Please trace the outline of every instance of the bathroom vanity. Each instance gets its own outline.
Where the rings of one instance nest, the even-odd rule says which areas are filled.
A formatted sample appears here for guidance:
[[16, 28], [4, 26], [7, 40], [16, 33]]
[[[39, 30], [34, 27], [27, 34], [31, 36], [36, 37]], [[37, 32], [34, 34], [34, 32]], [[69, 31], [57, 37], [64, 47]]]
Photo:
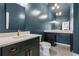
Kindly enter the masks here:
[[72, 31], [62, 30], [44, 30], [44, 41], [46, 41], [50, 42], [52, 46], [56, 46], [56, 39], [58, 34], [67, 35], [69, 35], [70, 41], [70, 51], [74, 50], [73, 49], [73, 32]]
[[40, 44], [40, 35], [34, 34], [29, 34], [27, 35], [23, 35], [18, 37], [16, 36], [2, 37], [0, 37], [0, 56], [39, 56], [39, 54], [40, 50], [39, 52], [40, 47], [39, 42]]

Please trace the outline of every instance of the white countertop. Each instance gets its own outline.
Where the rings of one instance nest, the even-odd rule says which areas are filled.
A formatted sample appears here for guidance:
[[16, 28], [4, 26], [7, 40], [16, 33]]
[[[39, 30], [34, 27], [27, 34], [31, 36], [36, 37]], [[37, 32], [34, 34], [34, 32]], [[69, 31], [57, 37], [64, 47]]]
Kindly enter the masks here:
[[2, 37], [4, 36], [1, 37], [0, 35], [0, 47], [8, 46], [9, 45], [17, 43], [24, 41], [29, 40], [33, 38], [35, 38], [40, 36], [42, 35], [34, 34], [24, 34], [26, 35], [22, 35], [18, 37], [19, 36], [9, 36], [9, 35]]
[[73, 34], [73, 32], [68, 30], [44, 30], [44, 32], [48, 32], [55, 33], [62, 33]]

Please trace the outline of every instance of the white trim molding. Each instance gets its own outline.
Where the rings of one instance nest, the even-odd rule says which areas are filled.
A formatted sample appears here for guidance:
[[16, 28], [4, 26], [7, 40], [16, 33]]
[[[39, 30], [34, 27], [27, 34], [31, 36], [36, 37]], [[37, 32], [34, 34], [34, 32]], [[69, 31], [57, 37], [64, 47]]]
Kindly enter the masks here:
[[[60, 43], [56, 42], [57, 45], [62, 45], [63, 46], [70, 47], [70, 45], [68, 44]], [[79, 54], [75, 53], [72, 51], [71, 54], [72, 52], [72, 56], [79, 56]]]
[[72, 52], [72, 55], [75, 56], [79, 56], [79, 54]]
[[60, 45], [70, 47], [70, 45], [68, 44], [60, 43], [56, 42], [57, 45]]

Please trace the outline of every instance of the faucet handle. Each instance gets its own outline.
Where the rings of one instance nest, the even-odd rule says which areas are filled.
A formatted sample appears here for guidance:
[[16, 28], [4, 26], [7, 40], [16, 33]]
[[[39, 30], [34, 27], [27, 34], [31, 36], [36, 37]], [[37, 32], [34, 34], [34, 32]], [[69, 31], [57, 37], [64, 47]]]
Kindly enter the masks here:
[[20, 34], [20, 30], [18, 28], [17, 35], [18, 37]]

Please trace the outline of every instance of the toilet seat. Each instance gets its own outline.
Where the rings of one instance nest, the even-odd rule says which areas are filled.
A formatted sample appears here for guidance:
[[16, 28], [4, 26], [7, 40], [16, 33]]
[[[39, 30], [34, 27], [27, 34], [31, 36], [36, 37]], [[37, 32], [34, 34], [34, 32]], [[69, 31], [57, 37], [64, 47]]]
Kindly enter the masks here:
[[48, 42], [40, 42], [40, 51], [43, 55], [44, 56], [50, 56], [49, 48], [50, 49], [51, 48], [51, 44]]

